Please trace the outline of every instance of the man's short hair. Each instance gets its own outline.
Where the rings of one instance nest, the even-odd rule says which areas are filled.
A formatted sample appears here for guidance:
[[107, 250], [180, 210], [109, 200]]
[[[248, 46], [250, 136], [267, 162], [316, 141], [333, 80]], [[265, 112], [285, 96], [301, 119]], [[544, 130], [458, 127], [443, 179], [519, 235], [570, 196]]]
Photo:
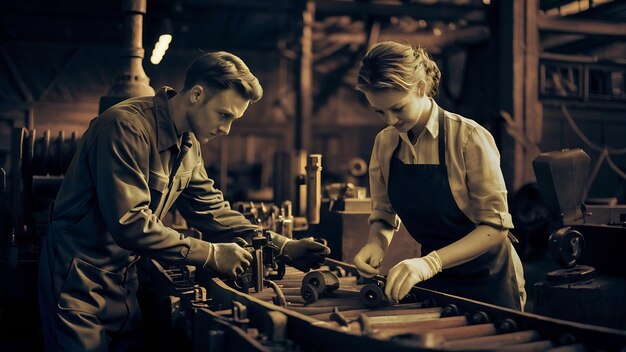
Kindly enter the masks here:
[[228, 52], [222, 51], [206, 53], [194, 60], [187, 69], [183, 90], [184, 92], [190, 89], [196, 84], [200, 84], [210, 89], [216, 89], [220, 90], [224, 89], [233, 88], [245, 98], [253, 102], [259, 101], [263, 94], [263, 90], [257, 78], [251, 72], [244, 62], [237, 56]]

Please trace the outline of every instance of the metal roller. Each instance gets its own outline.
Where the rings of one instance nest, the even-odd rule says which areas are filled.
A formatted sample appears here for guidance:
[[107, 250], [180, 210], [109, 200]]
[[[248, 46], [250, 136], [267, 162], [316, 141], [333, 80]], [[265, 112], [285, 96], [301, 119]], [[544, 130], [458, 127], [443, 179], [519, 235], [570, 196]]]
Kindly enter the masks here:
[[[258, 331], [272, 331], [272, 322], [265, 320], [263, 312], [278, 311], [288, 316], [284, 342], [290, 339], [302, 350], [335, 350], [388, 351], [429, 350], [433, 351], [464, 350], [488, 350], [545, 351], [552, 349], [573, 351], [584, 350], [592, 351], [623, 350], [626, 346], [626, 332], [543, 317], [479, 302], [415, 286], [411, 293], [418, 303], [387, 305], [384, 293], [385, 278], [381, 276], [359, 281], [356, 276], [338, 279], [340, 287], [327, 297], [318, 296], [320, 288], [326, 291], [329, 281], [323, 272], [304, 274], [287, 266], [285, 277], [275, 280], [275, 284], [282, 287], [285, 304], [277, 308], [275, 295], [268, 290], [246, 294], [233, 290], [217, 278], [197, 280], [202, 285], [206, 285], [216, 307], [228, 306], [233, 300], [242, 302], [254, 314], [249, 316], [251, 322], [237, 334], [242, 337], [247, 333], [270, 350], [294, 350], [294, 345], [289, 343], [278, 345], [269, 342], [266, 336]], [[201, 331], [212, 324], [195, 324], [193, 334], [197, 350], [202, 350], [206, 343], [206, 331]], [[330, 272], [341, 266], [348, 270], [353, 270], [349, 265], [327, 259], [325, 265]], [[309, 303], [298, 294], [298, 289], [318, 298], [317, 302]], [[193, 314], [195, 320], [206, 313], [196, 309]], [[297, 283], [301, 285], [297, 290], [292, 286]]]
[[301, 295], [305, 302], [310, 303], [316, 302], [319, 298], [327, 295], [339, 289], [339, 280], [337, 276], [328, 270], [316, 270], [310, 272], [305, 275], [302, 281]]
[[388, 300], [384, 293], [384, 284], [380, 281], [367, 284], [361, 288], [359, 296], [359, 300], [365, 307], [370, 308], [376, 308], [384, 304], [388, 304]]
[[580, 232], [569, 227], [564, 227], [558, 229], [551, 234], [549, 240], [549, 251], [556, 262], [566, 267], [572, 267], [581, 259], [584, 253], [584, 247], [585, 241], [583, 236]]
[[44, 176], [48, 174], [48, 156], [50, 148], [50, 130], [46, 130], [43, 134], [42, 138], [34, 140], [33, 167], [33, 175], [39, 175]]

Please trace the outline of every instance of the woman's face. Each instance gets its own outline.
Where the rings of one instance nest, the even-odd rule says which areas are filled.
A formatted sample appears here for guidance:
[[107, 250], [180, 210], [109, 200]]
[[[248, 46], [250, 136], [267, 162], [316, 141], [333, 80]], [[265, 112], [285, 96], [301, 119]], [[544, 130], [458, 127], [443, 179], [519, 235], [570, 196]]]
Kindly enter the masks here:
[[395, 127], [400, 132], [407, 132], [414, 127], [419, 119], [430, 107], [429, 100], [424, 94], [419, 94], [417, 88], [408, 92], [394, 89], [382, 89], [384, 90], [366, 91], [364, 93], [371, 107], [387, 125]]

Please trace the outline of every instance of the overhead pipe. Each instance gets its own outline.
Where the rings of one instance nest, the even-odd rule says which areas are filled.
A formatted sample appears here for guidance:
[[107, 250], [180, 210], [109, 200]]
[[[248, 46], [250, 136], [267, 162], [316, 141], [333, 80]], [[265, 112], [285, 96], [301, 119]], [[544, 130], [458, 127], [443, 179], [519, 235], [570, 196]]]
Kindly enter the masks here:
[[124, 36], [123, 47], [121, 50], [122, 64], [121, 68], [114, 79], [114, 82], [106, 96], [101, 97], [100, 104], [100, 113], [117, 103], [131, 97], [142, 96], [151, 96], [155, 94], [154, 90], [149, 84], [149, 80], [142, 66], [142, 61], [144, 57], [145, 51], [142, 44], [143, 24], [143, 18], [146, 13], [146, 0], [122, 0], [122, 11], [124, 15]]

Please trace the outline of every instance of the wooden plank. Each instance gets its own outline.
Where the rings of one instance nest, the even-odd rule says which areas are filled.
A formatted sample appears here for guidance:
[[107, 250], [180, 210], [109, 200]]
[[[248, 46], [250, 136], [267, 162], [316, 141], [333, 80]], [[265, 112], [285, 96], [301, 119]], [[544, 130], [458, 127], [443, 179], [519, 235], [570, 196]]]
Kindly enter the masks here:
[[441, 20], [449, 22], [455, 22], [462, 18], [472, 23], [486, 23], [487, 19], [487, 11], [488, 7], [481, 4], [455, 5], [438, 2], [430, 4], [421, 4], [413, 2], [384, 2], [380, 1], [374, 2], [335, 0], [316, 0], [318, 12], [328, 15], [334, 14], [341, 15], [364, 15], [381, 17], [400, 16], [411, 16], [419, 18], [424, 18], [428, 20]]
[[606, 21], [582, 19], [571, 19], [548, 16], [540, 13], [537, 18], [537, 27], [540, 31], [549, 32], [569, 33], [578, 34], [604, 36], [609, 36], [626, 38], [626, 23], [622, 23]]
[[296, 111], [295, 126], [295, 150], [300, 150], [309, 151], [311, 147], [311, 123], [313, 112], [313, 64], [312, 41], [313, 24], [315, 20], [315, 2], [312, 0], [304, 0], [304, 8], [301, 13], [300, 51], [298, 56], [297, 73]]
[[[513, 53], [512, 58], [513, 72], [512, 109], [512, 115], [517, 128], [523, 129], [524, 123], [524, 73], [525, 67], [524, 62], [525, 56], [524, 52], [525, 40], [525, 26], [526, 14], [525, 16], [526, 7], [525, 0], [513, 0], [513, 10], [512, 41], [513, 45], [512, 49]], [[513, 192], [523, 186], [524, 164], [524, 150], [521, 143], [514, 142], [514, 161], [513, 190], [508, 190]]]
[[[537, 18], [539, 6], [539, 0], [526, 0], [525, 42], [524, 65], [525, 65], [524, 76], [524, 89], [525, 91], [523, 104], [524, 108], [524, 129], [528, 138], [529, 142], [536, 146], [540, 144], [542, 136], [543, 122], [543, 109], [538, 97], [539, 77], [539, 32], [537, 28]], [[539, 148], [524, 149], [524, 158], [523, 171], [521, 185], [535, 181], [535, 178], [532, 166], [532, 161], [538, 156]]]

